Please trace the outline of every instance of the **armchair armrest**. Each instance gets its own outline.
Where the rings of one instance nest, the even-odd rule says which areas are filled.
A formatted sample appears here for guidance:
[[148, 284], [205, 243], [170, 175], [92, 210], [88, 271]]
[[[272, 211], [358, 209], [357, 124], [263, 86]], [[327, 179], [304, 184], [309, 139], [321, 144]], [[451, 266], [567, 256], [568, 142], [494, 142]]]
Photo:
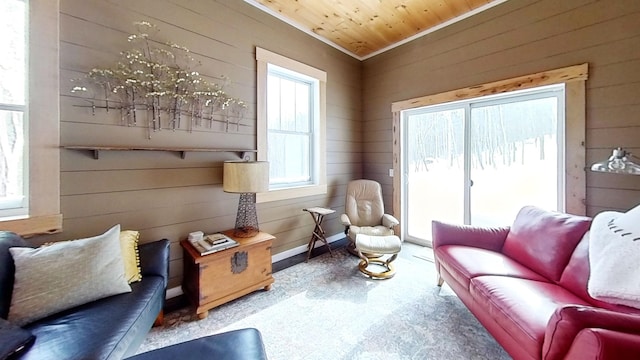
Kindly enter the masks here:
[[392, 228], [400, 223], [399, 222], [394, 216], [393, 216], [389, 214], [383, 214], [382, 221], [382, 225], [388, 228]]
[[340, 219], [342, 224], [347, 227], [351, 226], [351, 222], [347, 214], [342, 214]]
[[169, 250], [170, 242], [166, 239], [156, 241], [139, 245], [140, 265], [143, 279], [145, 275], [152, 276], [163, 276], [165, 289], [168, 285], [169, 271]]
[[614, 331], [606, 329], [588, 328], [580, 331], [571, 346], [564, 360], [587, 360], [592, 359], [596, 360], [609, 359], [628, 359], [637, 358], [640, 353], [640, 334], [632, 334]]
[[464, 245], [496, 251], [500, 251], [509, 232], [510, 227], [482, 227], [466, 225], [456, 225], [433, 220], [432, 225], [432, 241], [434, 252], [439, 246], [446, 245]]
[[[564, 359], [565, 355], [575, 340], [578, 335], [583, 329], [596, 328], [606, 329], [618, 332], [640, 334], [640, 314], [623, 313], [594, 307], [578, 305], [567, 305], [557, 309], [552, 316], [547, 325], [543, 346], [543, 359]], [[593, 336], [585, 334], [584, 337], [593, 339]]]

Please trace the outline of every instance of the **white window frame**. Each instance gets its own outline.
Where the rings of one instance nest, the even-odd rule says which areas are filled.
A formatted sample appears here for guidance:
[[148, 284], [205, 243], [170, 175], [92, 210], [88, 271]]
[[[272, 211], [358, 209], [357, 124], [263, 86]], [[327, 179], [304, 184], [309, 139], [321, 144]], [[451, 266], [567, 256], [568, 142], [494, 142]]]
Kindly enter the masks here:
[[62, 230], [62, 216], [60, 212], [60, 163], [59, 116], [60, 112], [59, 87], [59, 0], [26, 0], [28, 10], [28, 45], [27, 49], [28, 69], [27, 95], [25, 112], [28, 124], [28, 151], [29, 176], [28, 181], [29, 214], [18, 218], [0, 218], [0, 229], [15, 232], [23, 236], [58, 232]]
[[257, 202], [267, 202], [323, 194], [327, 194], [326, 165], [326, 81], [327, 77], [326, 72], [261, 48], [256, 47], [257, 73], [257, 160], [262, 161], [268, 161], [267, 95], [267, 79], [269, 72], [269, 64], [274, 65], [280, 68], [297, 73], [317, 81], [318, 93], [317, 108], [314, 112], [318, 118], [313, 120], [314, 128], [312, 168], [311, 170], [312, 178], [311, 184], [305, 185], [293, 185], [289, 187], [279, 187], [271, 189], [267, 192], [257, 194]]

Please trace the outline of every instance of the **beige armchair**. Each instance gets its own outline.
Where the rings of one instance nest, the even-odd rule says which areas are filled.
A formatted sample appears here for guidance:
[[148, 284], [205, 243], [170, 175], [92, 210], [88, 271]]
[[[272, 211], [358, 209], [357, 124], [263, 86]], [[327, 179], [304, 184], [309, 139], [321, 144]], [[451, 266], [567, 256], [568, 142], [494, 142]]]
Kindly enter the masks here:
[[345, 233], [349, 242], [346, 248], [353, 254], [358, 254], [355, 250], [355, 239], [358, 234], [362, 234], [374, 236], [383, 236], [394, 235], [394, 231], [393, 227], [399, 224], [399, 221], [391, 215], [384, 213], [384, 206], [381, 187], [379, 183], [374, 180], [353, 180], [347, 185], [347, 189], [345, 203], [345, 213], [341, 215], [341, 221], [345, 228]]

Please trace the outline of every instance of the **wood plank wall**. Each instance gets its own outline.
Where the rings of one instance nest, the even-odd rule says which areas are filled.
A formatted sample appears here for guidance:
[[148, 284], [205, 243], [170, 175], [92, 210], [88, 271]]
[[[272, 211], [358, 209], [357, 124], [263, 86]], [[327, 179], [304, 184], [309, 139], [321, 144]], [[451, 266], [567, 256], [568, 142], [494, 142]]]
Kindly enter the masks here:
[[[588, 62], [586, 155], [587, 165], [610, 156], [612, 148], [620, 146], [640, 156], [640, 21], [640, 2], [632, 0], [564, 0], [519, 0], [507, 2], [472, 17], [363, 62], [363, 108], [364, 176], [382, 182], [386, 205], [391, 203], [393, 187], [387, 171], [392, 167], [392, 122], [391, 103], [394, 102], [562, 67]], [[624, 211], [640, 203], [640, 176], [593, 173], [588, 170], [586, 196], [587, 214], [592, 215], [608, 209]]]
[[[273, 255], [306, 244], [313, 228], [312, 218], [302, 208], [312, 206], [331, 207], [337, 212], [325, 219], [325, 230], [331, 235], [343, 232], [338, 216], [343, 212], [345, 188], [348, 181], [362, 177], [361, 154], [361, 63], [241, 1], [235, 0], [60, 0], [61, 145], [112, 145], [174, 147], [256, 148], [256, 79], [255, 46], [262, 47], [326, 71], [328, 75], [327, 134], [329, 192], [325, 195], [257, 205], [261, 229], [275, 235]], [[61, 154], [61, 206], [64, 217], [64, 233], [35, 239], [40, 242], [93, 236], [118, 223], [124, 228], [140, 230], [142, 243], [161, 238], [171, 239], [170, 287], [179, 286], [182, 276], [182, 251], [178, 242], [193, 231], [215, 232], [233, 228], [239, 195], [222, 192], [222, 161], [239, 159], [236, 153], [187, 153], [185, 160], [175, 153], [138, 151], [128, 152], [100, 152], [100, 160], [94, 160], [89, 152], [62, 149]], [[226, 74], [232, 81], [226, 92], [248, 102], [249, 110], [242, 127], [225, 132], [222, 125], [216, 124], [211, 128], [196, 128], [193, 132], [164, 130], [156, 133], [148, 141], [145, 129], [118, 126], [118, 112], [97, 110], [94, 117], [90, 108], [77, 106], [89, 104], [70, 93], [71, 81], [95, 67], [110, 67], [121, 51], [130, 47], [126, 36], [135, 32], [134, 21], [150, 21], [159, 28], [158, 37], [187, 47], [201, 64], [195, 69], [213, 81]]]

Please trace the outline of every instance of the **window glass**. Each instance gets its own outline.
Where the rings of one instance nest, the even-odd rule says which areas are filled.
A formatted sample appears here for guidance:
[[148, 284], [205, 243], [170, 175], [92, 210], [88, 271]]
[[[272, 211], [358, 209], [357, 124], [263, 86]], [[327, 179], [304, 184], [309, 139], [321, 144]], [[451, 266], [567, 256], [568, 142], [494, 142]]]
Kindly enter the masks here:
[[26, 41], [25, 27], [26, 23], [25, 18], [25, 14], [26, 6], [24, 1], [16, 0], [4, 0], [0, 2], [0, 34], [0, 45], [3, 51], [0, 52], [0, 104], [25, 105], [25, 69], [26, 65], [25, 52]]
[[26, 127], [25, 111], [26, 57], [26, 5], [24, 1], [16, 0], [2, 0], [0, 4], [0, 33], [0, 45], [3, 50], [0, 54], [0, 216], [27, 215], [25, 185], [27, 181], [26, 170]]
[[317, 82], [309, 79], [305, 76], [291, 71], [284, 71], [277, 66], [269, 65], [267, 83], [267, 116], [268, 138], [268, 160], [270, 164], [270, 187], [275, 188], [299, 186], [313, 183], [313, 169], [312, 164], [315, 157], [313, 146], [315, 114], [313, 110], [314, 99], [318, 96]]

